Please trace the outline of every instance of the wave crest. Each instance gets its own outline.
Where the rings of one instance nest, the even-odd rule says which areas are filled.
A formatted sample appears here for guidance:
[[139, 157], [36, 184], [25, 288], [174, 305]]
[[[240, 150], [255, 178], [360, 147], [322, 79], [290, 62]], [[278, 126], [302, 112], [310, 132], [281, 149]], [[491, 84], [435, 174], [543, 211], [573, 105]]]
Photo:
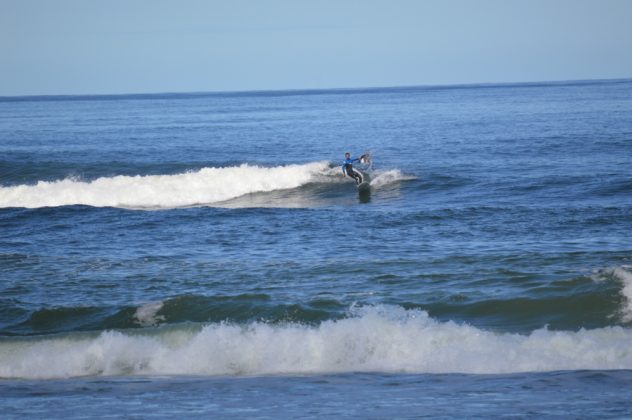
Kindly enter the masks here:
[[126, 176], [102, 177], [90, 182], [86, 182], [70, 178], [53, 182], [41, 181], [34, 185], [22, 185], [6, 187], [0, 187], [0, 208], [13, 207], [33, 208], [72, 205], [85, 205], [97, 207], [146, 208], [171, 208], [218, 203], [251, 193], [264, 192], [296, 188], [313, 181], [317, 175], [324, 173], [329, 167], [327, 162], [313, 162], [308, 164], [271, 167], [262, 167], [245, 164], [231, 167], [208, 167], [195, 171], [171, 175]]
[[374, 174], [372, 179], [370, 183], [371, 187], [378, 188], [389, 184], [416, 179], [415, 177], [403, 174], [400, 170], [396, 169], [390, 169], [392, 170], [379, 171]]
[[608, 270], [609, 274], [621, 282], [622, 287], [621, 291], [621, 295], [623, 299], [623, 304], [621, 310], [621, 319], [625, 322], [632, 322], [632, 266], [623, 265], [625, 266], [618, 267]]

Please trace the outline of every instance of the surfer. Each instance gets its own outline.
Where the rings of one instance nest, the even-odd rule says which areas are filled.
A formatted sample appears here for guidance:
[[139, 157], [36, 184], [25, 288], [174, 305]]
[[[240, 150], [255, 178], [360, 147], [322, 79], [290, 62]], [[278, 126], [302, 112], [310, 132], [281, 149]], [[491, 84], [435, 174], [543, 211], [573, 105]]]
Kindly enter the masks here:
[[343, 174], [350, 177], [354, 179], [358, 185], [362, 183], [363, 179], [361, 174], [357, 171], [353, 169], [352, 163], [361, 160], [361, 158], [352, 159], [349, 152], [345, 152], [345, 159], [343, 163], [342, 168]]

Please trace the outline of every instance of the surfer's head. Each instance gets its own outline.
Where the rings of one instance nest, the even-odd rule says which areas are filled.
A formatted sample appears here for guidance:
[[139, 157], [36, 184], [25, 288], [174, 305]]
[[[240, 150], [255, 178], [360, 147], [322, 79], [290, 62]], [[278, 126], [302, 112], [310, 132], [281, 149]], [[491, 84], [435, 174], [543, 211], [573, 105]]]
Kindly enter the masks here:
[[346, 159], [350, 158], [350, 153], [348, 152], [345, 153], [345, 158], [348, 158]]

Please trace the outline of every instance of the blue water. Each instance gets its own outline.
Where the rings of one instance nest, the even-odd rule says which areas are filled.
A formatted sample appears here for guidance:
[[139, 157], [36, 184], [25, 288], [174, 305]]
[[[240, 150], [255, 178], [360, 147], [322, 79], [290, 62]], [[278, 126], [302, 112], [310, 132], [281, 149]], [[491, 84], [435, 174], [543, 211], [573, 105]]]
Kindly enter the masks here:
[[[632, 256], [632, 80], [557, 83], [242, 93], [0, 98], [0, 396], [0, 408], [9, 417], [155, 416], [282, 417], [556, 416], [581, 417], [623, 417], [632, 416]], [[372, 164], [358, 166], [370, 180], [371, 192], [361, 194], [339, 168], [345, 151], [371, 154]]]

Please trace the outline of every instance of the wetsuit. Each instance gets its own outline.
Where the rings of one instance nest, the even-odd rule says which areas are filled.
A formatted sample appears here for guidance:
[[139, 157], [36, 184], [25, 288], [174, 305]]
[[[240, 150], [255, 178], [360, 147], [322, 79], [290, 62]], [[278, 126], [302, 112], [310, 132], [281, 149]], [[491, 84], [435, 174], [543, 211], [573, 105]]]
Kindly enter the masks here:
[[352, 162], [359, 161], [359, 159], [358, 158], [354, 159], [348, 158], [350, 159], [345, 159], [343, 162], [342, 169], [344, 174], [351, 177], [355, 179], [356, 183], [358, 184], [362, 183], [362, 178], [361, 174], [353, 169]]

